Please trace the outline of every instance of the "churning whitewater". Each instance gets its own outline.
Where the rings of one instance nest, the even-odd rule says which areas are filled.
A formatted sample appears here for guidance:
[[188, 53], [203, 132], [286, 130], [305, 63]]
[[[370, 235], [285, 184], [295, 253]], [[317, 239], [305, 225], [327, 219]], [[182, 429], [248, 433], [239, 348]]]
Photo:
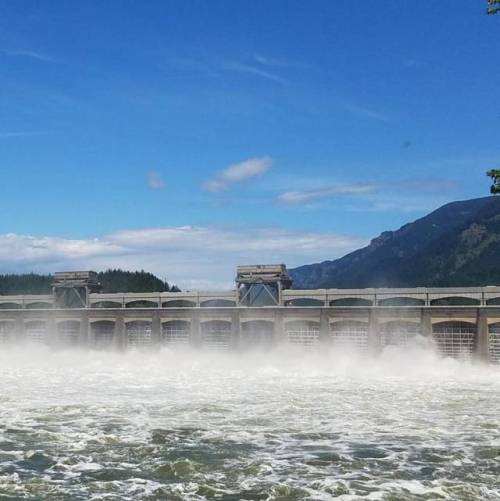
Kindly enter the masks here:
[[202, 352], [140, 352], [54, 351], [41, 347], [3, 349], [0, 353], [0, 499], [86, 500], [91, 499], [247, 500], [352, 499], [388, 500], [453, 499], [459, 500], [500, 499], [500, 374], [497, 369], [438, 357], [432, 350], [418, 346], [411, 350], [389, 347], [377, 358], [325, 351], [305, 353], [284, 348], [265, 353], [241, 354], [217, 354]]

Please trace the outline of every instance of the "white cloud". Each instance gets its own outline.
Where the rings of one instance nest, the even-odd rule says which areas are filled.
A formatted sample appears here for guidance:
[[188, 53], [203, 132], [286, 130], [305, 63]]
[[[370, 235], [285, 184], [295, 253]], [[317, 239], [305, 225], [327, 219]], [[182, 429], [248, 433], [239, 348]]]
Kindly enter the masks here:
[[320, 199], [329, 198], [340, 195], [354, 195], [370, 193], [374, 192], [377, 188], [373, 185], [367, 184], [356, 184], [352, 185], [336, 185], [314, 190], [294, 191], [290, 191], [283, 193], [276, 198], [281, 203], [288, 205], [300, 205], [315, 201]]
[[254, 158], [232, 165], [216, 174], [214, 178], [207, 180], [204, 184], [204, 189], [213, 193], [224, 191], [234, 184], [244, 182], [263, 175], [268, 171], [272, 164], [272, 159], [268, 156], [263, 156], [265, 157]]
[[0, 235], [0, 268], [5, 272], [50, 272], [77, 269], [91, 269], [100, 270], [119, 267], [130, 270], [146, 269], [186, 289], [232, 288], [235, 268], [238, 264], [285, 262], [289, 267], [338, 257], [365, 244], [363, 239], [331, 233], [293, 231], [281, 228], [246, 228], [232, 229], [186, 226], [143, 229], [139, 230], [125, 230], [91, 239], [71, 239], [49, 236], [38, 237], [13, 234]]
[[52, 133], [49, 131], [11, 131], [9, 132], [0, 132], [0, 138], [9, 138], [26, 137], [37, 136], [46, 135]]
[[156, 190], [163, 190], [166, 186], [166, 184], [161, 175], [161, 174], [156, 171], [152, 170], [147, 173], [146, 179], [147, 183], [147, 184], [151, 189]]
[[0, 53], [2, 53], [8, 56], [19, 57], [23, 57], [49, 63], [57, 63], [57, 61], [51, 57], [39, 52], [30, 50], [18, 50], [0, 49]]
[[229, 63], [225, 63], [221, 66], [223, 70], [253, 75], [281, 84], [285, 84], [288, 82], [281, 77], [275, 74], [261, 68], [252, 65], [236, 62], [231, 62]]
[[389, 117], [381, 112], [377, 111], [354, 104], [346, 102], [341, 105], [345, 110], [353, 114], [363, 118], [367, 118], [376, 120], [384, 122], [389, 122]]

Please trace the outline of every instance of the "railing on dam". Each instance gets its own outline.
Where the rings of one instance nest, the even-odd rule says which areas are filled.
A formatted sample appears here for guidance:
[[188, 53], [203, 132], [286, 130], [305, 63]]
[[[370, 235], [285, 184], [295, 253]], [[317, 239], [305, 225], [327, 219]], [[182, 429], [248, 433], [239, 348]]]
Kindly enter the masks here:
[[[389, 288], [345, 289], [285, 290], [281, 291], [280, 306], [307, 307], [358, 307], [375, 306], [398, 307], [433, 306], [500, 306], [500, 286], [489, 287], [435, 288]], [[143, 293], [92, 293], [88, 295], [87, 308], [195, 308], [232, 307], [239, 306], [237, 291], [224, 291], [222, 292], [185, 292]], [[0, 309], [45, 309], [54, 307], [54, 295], [13, 295], [11, 296], [0, 296]]]

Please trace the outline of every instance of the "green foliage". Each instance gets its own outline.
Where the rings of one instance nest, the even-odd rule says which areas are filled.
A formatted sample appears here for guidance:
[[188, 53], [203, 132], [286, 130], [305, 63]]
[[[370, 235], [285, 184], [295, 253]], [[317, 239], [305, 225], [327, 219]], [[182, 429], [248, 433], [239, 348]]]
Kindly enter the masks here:
[[500, 12], [500, 0], [487, 0], [487, 14], [491, 15]]
[[[170, 286], [167, 282], [160, 279], [151, 273], [142, 270], [133, 272], [117, 269], [109, 270], [98, 273], [98, 280], [102, 286], [102, 292], [108, 293], [119, 292], [178, 292], [181, 290], [176, 286]], [[40, 275], [31, 273], [19, 275], [13, 274], [0, 275], [0, 295], [37, 294], [51, 294], [52, 275]]]
[[40, 275], [31, 273], [20, 275], [12, 274], [0, 275], [0, 295], [36, 294], [49, 294], [51, 291], [52, 275]]

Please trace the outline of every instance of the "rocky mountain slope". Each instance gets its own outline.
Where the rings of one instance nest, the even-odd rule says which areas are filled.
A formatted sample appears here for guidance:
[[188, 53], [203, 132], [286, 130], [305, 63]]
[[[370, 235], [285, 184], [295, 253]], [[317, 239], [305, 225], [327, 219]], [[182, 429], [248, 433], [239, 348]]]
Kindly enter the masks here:
[[375, 287], [500, 285], [500, 197], [487, 197], [471, 200], [449, 203], [420, 219], [405, 225], [398, 230], [384, 232], [367, 246], [336, 260], [303, 266], [290, 270], [294, 283], [294, 288], [342, 288]]

